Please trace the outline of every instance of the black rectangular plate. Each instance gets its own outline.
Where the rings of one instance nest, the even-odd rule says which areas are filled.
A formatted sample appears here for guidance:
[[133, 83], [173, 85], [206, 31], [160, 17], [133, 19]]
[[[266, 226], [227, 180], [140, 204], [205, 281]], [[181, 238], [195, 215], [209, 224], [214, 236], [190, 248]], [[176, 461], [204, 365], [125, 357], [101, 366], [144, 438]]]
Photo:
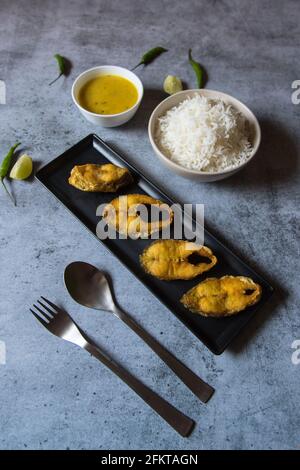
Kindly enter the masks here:
[[[209, 272], [209, 276], [221, 276], [226, 274], [248, 276], [261, 285], [263, 294], [261, 300], [254, 306], [248, 308], [240, 314], [230, 317], [217, 319], [204, 317], [191, 313], [178, 301], [184, 293], [199, 282], [199, 280], [166, 282], [159, 280], [145, 273], [139, 262], [139, 255], [152, 240], [115, 239], [98, 240], [102, 243], [164, 304], [215, 354], [221, 354], [224, 350], [255, 313], [266, 301], [270, 296], [273, 290], [272, 286], [219, 241], [209, 232], [205, 229], [205, 244], [210, 247], [218, 258], [218, 264]], [[96, 236], [96, 226], [100, 219], [96, 214], [96, 209], [100, 203], [109, 203], [116, 195], [111, 193], [92, 193], [80, 191], [68, 184], [68, 178], [73, 167], [80, 164], [93, 163], [101, 164], [110, 162], [119, 166], [129, 168], [134, 178], [134, 183], [117, 194], [136, 193], [145, 193], [170, 205], [176, 203], [146, 178], [136, 169], [97, 136], [91, 134], [58, 157], [47, 164], [37, 172], [36, 177], [60, 202]]]

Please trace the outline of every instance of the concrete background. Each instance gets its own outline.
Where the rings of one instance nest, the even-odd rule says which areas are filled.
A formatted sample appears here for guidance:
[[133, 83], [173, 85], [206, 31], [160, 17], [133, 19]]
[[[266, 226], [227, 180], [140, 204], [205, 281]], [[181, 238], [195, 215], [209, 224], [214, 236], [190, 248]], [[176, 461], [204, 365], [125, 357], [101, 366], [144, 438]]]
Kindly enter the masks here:
[[[291, 83], [299, 78], [299, 1], [149, 1], [125, 0], [114, 1], [0, 0], [0, 78], [7, 84], [7, 105], [0, 106], [1, 156], [18, 140], [39, 165], [56, 156], [91, 132], [114, 144], [137, 166], [174, 197], [184, 203], [204, 203], [208, 225], [278, 288], [275, 297], [221, 357], [215, 357], [165, 308], [94, 239], [36, 181], [12, 183], [11, 188], [19, 202], [15, 210], [1, 189], [0, 195], [0, 340], [6, 343], [7, 363], [0, 366], [0, 449], [37, 449], [300, 449], [299, 366], [292, 363], [292, 342], [300, 338], [299, 305], [299, 183], [298, 175], [300, 106], [291, 103]], [[244, 171], [223, 182], [204, 185], [187, 181], [170, 173], [157, 162], [149, 143], [146, 130], [151, 111], [164, 96], [161, 90], [164, 76], [171, 73], [181, 76], [190, 88], [195, 86], [195, 79], [186, 59], [189, 46], [205, 66], [209, 76], [207, 87], [230, 93], [247, 104], [260, 120], [263, 139], [259, 154]], [[86, 260], [110, 271], [119, 303], [187, 364], [216, 388], [216, 394], [207, 406], [202, 405], [151, 351], [118, 321], [106, 314], [77, 307], [64, 290], [62, 276], [65, 264], [77, 259]], [[134, 119], [125, 126], [111, 130], [94, 127], [83, 119], [73, 105], [70, 92], [73, 79], [85, 69], [106, 63], [132, 67], [144, 51], [160, 43], [170, 51], [146, 69], [137, 69], [146, 89], [142, 106]], [[182, 439], [110, 372], [80, 350], [48, 334], [28, 312], [28, 307], [42, 294], [63, 305], [116, 358], [163, 396], [197, 421], [197, 427], [189, 439]], [[72, 75], [49, 87], [48, 83], [57, 75], [53, 55], [57, 51], [73, 61]]]

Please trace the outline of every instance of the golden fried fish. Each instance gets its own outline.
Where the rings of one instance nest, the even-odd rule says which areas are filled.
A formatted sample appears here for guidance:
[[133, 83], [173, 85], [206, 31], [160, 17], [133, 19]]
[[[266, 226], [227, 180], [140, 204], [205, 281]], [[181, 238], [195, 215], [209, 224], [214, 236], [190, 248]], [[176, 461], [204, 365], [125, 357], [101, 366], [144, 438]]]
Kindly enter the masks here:
[[[151, 234], [169, 226], [172, 222], [173, 218], [173, 212], [169, 206], [161, 201], [144, 194], [131, 194], [127, 195], [123, 195], [114, 199], [106, 205], [103, 211], [102, 216], [108, 225], [115, 228], [120, 234], [128, 235], [132, 238], [147, 237]], [[151, 214], [156, 211], [155, 217], [151, 218]]]
[[83, 191], [92, 192], [115, 192], [120, 188], [132, 182], [133, 180], [131, 175], [128, 169], [119, 167], [110, 163], [101, 165], [95, 164], [76, 165], [72, 170], [68, 181], [69, 184]]
[[209, 248], [205, 246], [201, 246], [191, 242], [182, 240], [173, 240], [158, 240], [154, 242], [148, 247], [144, 251], [140, 257], [140, 261], [145, 271], [162, 280], [188, 280], [193, 278], [204, 272], [209, 270], [217, 263], [217, 259]]
[[260, 300], [262, 292], [261, 286], [253, 281], [251, 278], [240, 276], [232, 276], [228, 275], [220, 278], [208, 278], [189, 290], [180, 300], [184, 306], [193, 312], [204, 316], [219, 317], [223, 317], [233, 315], [256, 303]]

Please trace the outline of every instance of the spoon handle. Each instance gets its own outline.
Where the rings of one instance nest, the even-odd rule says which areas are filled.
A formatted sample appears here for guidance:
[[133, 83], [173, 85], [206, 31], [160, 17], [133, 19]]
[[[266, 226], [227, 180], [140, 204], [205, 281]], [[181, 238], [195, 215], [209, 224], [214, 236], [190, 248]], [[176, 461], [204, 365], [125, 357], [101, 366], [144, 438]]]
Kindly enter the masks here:
[[195, 424], [193, 420], [185, 415], [139, 380], [100, 350], [88, 337], [84, 347], [87, 351], [104, 364], [113, 372], [134, 391], [155, 411], [172, 427], [183, 437], [187, 437], [191, 432]]
[[115, 314], [141, 338], [145, 341], [148, 345], [169, 367], [181, 380], [202, 402], [207, 403], [213, 394], [215, 389], [209, 385], [188, 368], [163, 346], [158, 341], [139, 325], [126, 313], [117, 307], [115, 309]]

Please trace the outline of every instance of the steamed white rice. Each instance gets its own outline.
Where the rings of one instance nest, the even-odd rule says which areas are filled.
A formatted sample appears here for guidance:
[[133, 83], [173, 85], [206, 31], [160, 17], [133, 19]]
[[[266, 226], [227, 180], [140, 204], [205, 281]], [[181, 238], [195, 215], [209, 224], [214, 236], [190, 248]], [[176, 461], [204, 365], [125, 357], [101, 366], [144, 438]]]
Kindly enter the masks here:
[[176, 163], [186, 168], [208, 172], [215, 172], [235, 168], [249, 159], [252, 152], [252, 147], [248, 139], [245, 118], [231, 105], [225, 103], [221, 100], [212, 100], [196, 94], [193, 98], [188, 98], [178, 105], [172, 108], [159, 118], [155, 134], [155, 140], [162, 153]]

